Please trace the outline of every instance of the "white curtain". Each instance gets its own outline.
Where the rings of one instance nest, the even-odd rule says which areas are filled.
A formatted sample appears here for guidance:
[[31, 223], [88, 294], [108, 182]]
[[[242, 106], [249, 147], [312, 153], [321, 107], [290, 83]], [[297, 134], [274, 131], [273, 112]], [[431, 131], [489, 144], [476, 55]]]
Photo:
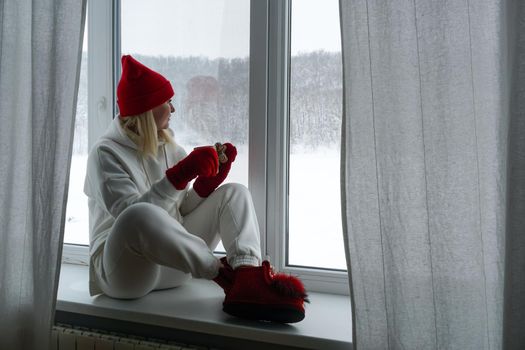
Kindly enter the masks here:
[[85, 15], [85, 0], [0, 0], [0, 286], [0, 349], [48, 349], [50, 332], [53, 320], [62, 248], [64, 221], [72, 143], [82, 44], [83, 26]]
[[340, 0], [344, 77], [344, 105], [342, 155], [342, 182], [344, 230], [354, 316], [354, 345], [359, 349], [525, 349], [525, 21], [525, 3], [521, 1], [489, 0]]

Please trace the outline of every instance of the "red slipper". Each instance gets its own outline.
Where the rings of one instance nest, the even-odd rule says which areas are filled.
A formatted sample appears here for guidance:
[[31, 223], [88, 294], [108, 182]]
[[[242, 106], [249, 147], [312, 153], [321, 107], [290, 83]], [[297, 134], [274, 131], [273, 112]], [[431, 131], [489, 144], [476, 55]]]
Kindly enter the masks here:
[[304, 319], [305, 315], [304, 302], [309, 302], [307, 296], [303, 283], [298, 278], [285, 274], [279, 273], [275, 274], [272, 269], [268, 261], [263, 261], [262, 266], [254, 267], [245, 267], [234, 270], [234, 276], [233, 283], [228, 284], [225, 290], [226, 297], [223, 303], [223, 310], [227, 313], [234, 316], [250, 319], [283, 323], [291, 323], [298, 322]]

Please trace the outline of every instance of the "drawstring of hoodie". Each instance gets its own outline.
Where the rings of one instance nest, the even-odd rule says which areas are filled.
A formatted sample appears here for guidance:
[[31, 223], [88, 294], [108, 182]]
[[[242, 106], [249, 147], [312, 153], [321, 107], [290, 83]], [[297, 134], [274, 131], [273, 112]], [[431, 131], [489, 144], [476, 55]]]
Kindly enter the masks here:
[[164, 143], [163, 147], [164, 159], [165, 157], [166, 170], [167, 170], [169, 166], [168, 167], [168, 162], [166, 150], [165, 148], [166, 146]]
[[139, 159], [140, 157], [142, 167], [147, 179], [150, 188], [152, 186], [152, 182], [151, 181], [148, 173], [144, 163], [144, 159], [143, 156], [139, 155]]

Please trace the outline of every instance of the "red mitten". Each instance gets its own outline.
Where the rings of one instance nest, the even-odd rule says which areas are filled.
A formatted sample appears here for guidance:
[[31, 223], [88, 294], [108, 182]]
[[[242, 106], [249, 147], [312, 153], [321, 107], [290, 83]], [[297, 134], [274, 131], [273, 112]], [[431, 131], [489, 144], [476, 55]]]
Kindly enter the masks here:
[[230, 143], [225, 143], [226, 149], [224, 152], [227, 158], [227, 161], [219, 165], [219, 172], [215, 176], [211, 176], [201, 175], [198, 177], [193, 185], [194, 189], [199, 196], [203, 198], [207, 197], [225, 180], [231, 168], [231, 166], [237, 155], [237, 151], [235, 147]]
[[197, 147], [186, 157], [180, 161], [174, 166], [170, 168], [166, 171], [166, 176], [176, 189], [181, 190], [187, 186], [188, 182], [198, 176], [212, 176], [216, 174], [219, 166], [218, 155], [213, 145], [208, 147]]

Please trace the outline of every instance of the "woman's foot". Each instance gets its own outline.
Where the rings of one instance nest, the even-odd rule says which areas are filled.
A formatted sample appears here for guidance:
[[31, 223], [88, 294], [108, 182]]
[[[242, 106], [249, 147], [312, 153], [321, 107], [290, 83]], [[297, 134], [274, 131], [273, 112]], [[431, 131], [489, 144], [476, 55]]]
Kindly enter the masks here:
[[243, 318], [284, 323], [292, 323], [301, 321], [305, 316], [304, 302], [309, 302], [303, 283], [297, 278], [286, 274], [274, 273], [268, 261], [264, 261], [262, 266], [253, 267], [247, 266], [233, 270], [223, 257], [222, 263], [225, 267], [220, 269], [218, 278], [214, 279], [224, 290], [226, 295], [223, 304], [223, 310], [231, 315]]

